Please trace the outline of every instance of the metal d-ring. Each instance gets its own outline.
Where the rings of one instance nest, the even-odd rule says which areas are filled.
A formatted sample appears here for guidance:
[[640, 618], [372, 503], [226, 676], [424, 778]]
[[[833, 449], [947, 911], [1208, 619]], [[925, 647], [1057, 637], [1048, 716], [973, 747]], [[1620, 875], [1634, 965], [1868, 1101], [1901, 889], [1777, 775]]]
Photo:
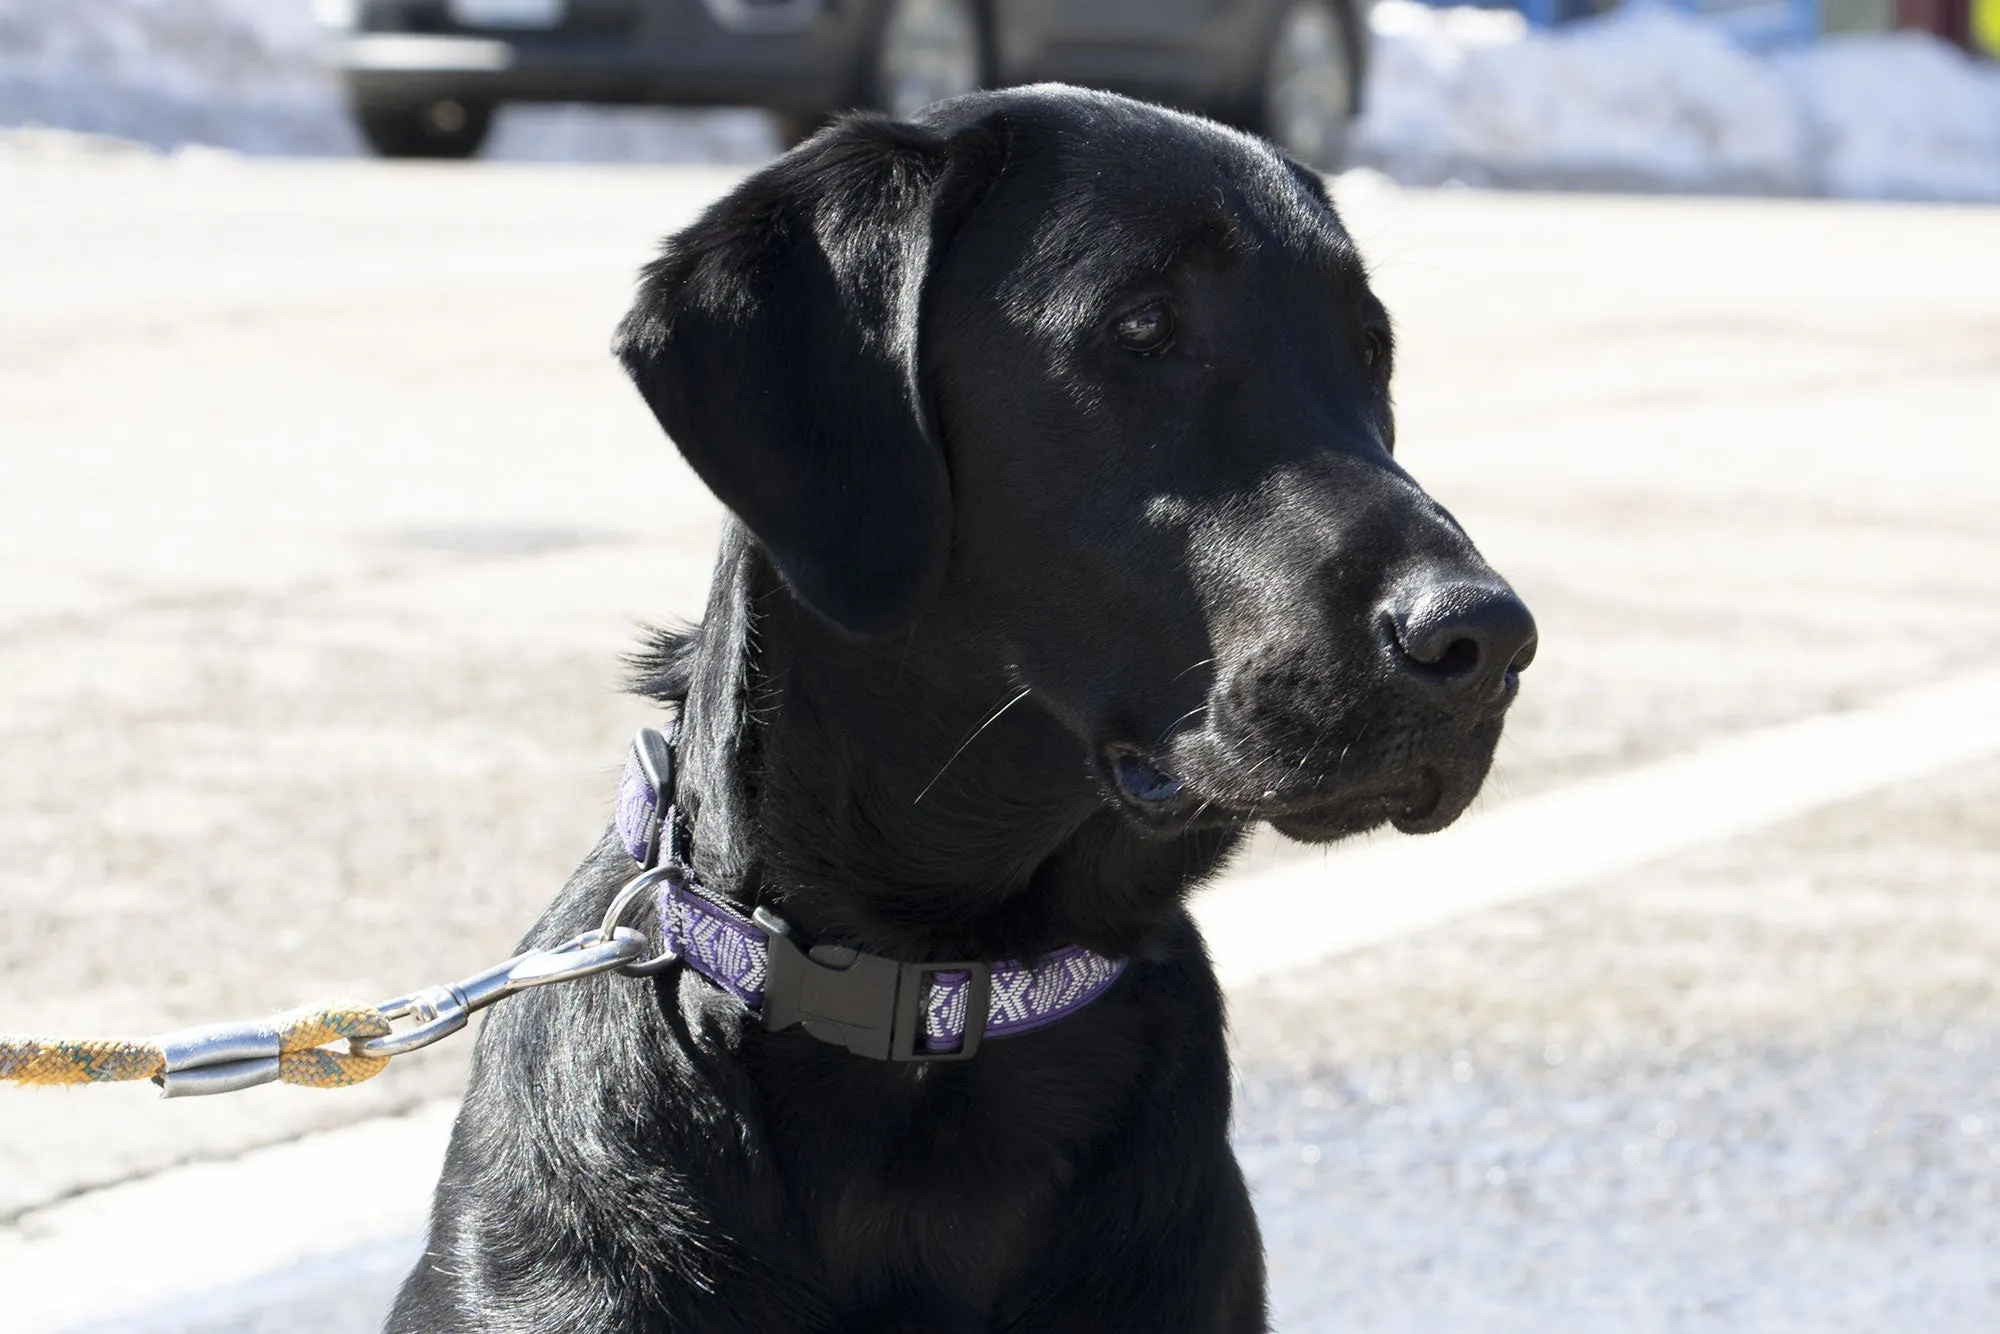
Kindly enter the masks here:
[[[610, 939], [634, 905], [644, 900], [649, 902], [648, 893], [660, 884], [685, 877], [685, 868], [677, 861], [671, 861], [643, 872], [622, 886], [607, 908], [598, 933], [605, 939]], [[670, 941], [662, 941], [662, 950], [652, 958], [621, 966], [616, 970], [627, 976], [651, 976], [678, 962], [681, 958]], [[658, 926], [656, 913], [655, 922], [650, 924], [648, 934]]]

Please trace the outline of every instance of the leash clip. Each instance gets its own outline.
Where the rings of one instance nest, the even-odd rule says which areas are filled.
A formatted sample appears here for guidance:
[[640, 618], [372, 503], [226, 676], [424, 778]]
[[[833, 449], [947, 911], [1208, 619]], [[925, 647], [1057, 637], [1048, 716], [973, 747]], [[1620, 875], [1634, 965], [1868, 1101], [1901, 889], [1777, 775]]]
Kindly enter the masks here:
[[350, 1049], [356, 1055], [387, 1058], [428, 1046], [464, 1028], [472, 1014], [528, 988], [578, 979], [624, 966], [645, 953], [650, 939], [638, 931], [621, 928], [586, 932], [555, 948], [530, 950], [458, 983], [434, 985], [375, 1007], [386, 1019], [416, 1018], [414, 1028], [376, 1038], [351, 1040]]

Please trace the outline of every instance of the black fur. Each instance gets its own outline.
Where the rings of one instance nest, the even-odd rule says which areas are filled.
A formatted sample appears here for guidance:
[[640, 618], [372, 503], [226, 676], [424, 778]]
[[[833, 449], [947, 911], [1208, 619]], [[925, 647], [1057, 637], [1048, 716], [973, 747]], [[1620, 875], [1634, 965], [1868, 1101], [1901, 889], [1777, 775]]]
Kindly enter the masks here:
[[[1391, 458], [1386, 319], [1318, 181], [1234, 131], [1109, 96], [1043, 87], [961, 99], [908, 126], [862, 117], [835, 126], [745, 183], [667, 246], [620, 331], [618, 353], [690, 464], [734, 510], [700, 626], [662, 638], [641, 664], [645, 690], [682, 705], [682, 793], [701, 882], [736, 905], [771, 904], [802, 936], [906, 959], [1024, 958], [1071, 942], [1136, 961], [1108, 995], [1079, 1015], [947, 1066], [878, 1065], [793, 1030], [772, 1034], [699, 976], [605, 977], [515, 998], [488, 1018], [433, 1216], [431, 1243], [388, 1324], [395, 1331], [1250, 1331], [1266, 1325], [1255, 1217], [1228, 1142], [1229, 1078], [1220, 994], [1183, 901], [1259, 817], [1317, 839], [1392, 820], [1412, 830], [1448, 823], [1479, 787], [1526, 649], [1503, 584]], [[631, 866], [607, 837], [527, 939], [549, 944], [591, 927]], [[1120, 316], [1149, 305], [1170, 312], [1173, 340], [1144, 354], [1120, 343]]]

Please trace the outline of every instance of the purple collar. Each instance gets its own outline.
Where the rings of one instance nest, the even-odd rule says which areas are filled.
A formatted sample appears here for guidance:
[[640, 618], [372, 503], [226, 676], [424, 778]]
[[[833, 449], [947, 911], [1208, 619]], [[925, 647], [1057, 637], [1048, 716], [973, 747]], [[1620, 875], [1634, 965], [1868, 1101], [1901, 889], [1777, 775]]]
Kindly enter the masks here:
[[683, 963], [747, 1006], [760, 1010], [769, 1030], [800, 1024], [812, 1035], [874, 1059], [904, 1061], [965, 1060], [976, 1052], [982, 1040], [1031, 1032], [1074, 1014], [1108, 991], [1127, 964], [1072, 945], [1030, 963], [965, 961], [904, 963], [838, 946], [805, 946], [794, 940], [786, 923], [765, 907], [748, 919], [707, 896], [678, 859], [678, 817], [673, 805], [674, 755], [669, 732], [643, 728], [635, 739], [619, 788], [615, 828], [642, 873], [657, 877], [656, 901], [663, 957]]

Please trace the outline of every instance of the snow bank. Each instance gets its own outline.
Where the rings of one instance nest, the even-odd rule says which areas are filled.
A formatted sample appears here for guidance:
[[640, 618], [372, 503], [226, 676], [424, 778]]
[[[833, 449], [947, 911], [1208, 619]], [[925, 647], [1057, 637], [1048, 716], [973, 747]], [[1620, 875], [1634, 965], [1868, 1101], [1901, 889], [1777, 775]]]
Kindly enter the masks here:
[[306, 0], [0, 0], [0, 125], [40, 125], [128, 139], [162, 148], [203, 143], [259, 153], [354, 153], [360, 145], [342, 116], [338, 92], [319, 67], [320, 35]]
[[1409, 0], [1381, 0], [1373, 14], [1378, 49], [1367, 112], [1355, 131], [1356, 157], [1406, 183], [1628, 188], [2000, 201], [2000, 73], [1923, 34], [1838, 37], [1766, 58], [1744, 51], [1715, 28], [1678, 12], [1641, 3], [1549, 34], [1529, 34], [1514, 15], [1430, 9]]
[[1825, 193], [1846, 197], [2000, 201], [2000, 66], [1977, 64], [1952, 47], [1921, 33], [1900, 33], [1877, 37], [1840, 37], [1774, 60], [1774, 71], [1795, 99], [1813, 141], [1814, 186]]
[[1661, 9], [1639, 8], [1536, 37], [1490, 24], [1476, 28], [1404, 0], [1388, 0], [1377, 9], [1378, 68], [1369, 88], [1374, 101], [1356, 133], [1362, 157], [1404, 181], [1431, 183], [1452, 179], [1494, 184], [1798, 191], [1806, 186], [1808, 137], [1791, 98], [1766, 64], [1738, 48], [1716, 30]]
[[[1408, 0], [1381, 0], [1372, 11], [1377, 47], [1365, 114], [1354, 135], [1356, 159], [1403, 182], [1809, 194], [1886, 198], [2000, 201], [2000, 71], [1921, 34], [1843, 37], [1769, 56], [1753, 55], [1686, 14], [1640, 3], [1551, 34], [1529, 32], [1513, 11], [1429, 8]], [[320, 60], [322, 39], [305, 0], [0, 0], [0, 126], [42, 125], [170, 148], [199, 143], [253, 153], [350, 154], [361, 148]], [[777, 151], [771, 125], [757, 113], [514, 107], [504, 114], [490, 151], [499, 158], [753, 162]]]

